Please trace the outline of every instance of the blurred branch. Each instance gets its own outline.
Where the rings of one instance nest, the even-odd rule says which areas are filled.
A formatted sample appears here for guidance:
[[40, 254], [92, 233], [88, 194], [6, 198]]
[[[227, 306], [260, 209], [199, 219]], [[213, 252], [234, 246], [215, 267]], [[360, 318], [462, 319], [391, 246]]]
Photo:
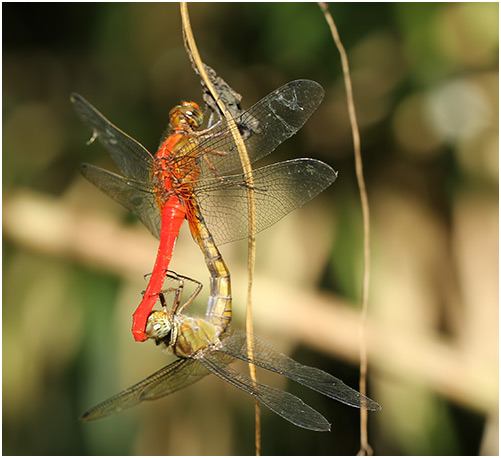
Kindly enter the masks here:
[[119, 226], [116, 221], [94, 213], [90, 213], [79, 208], [31, 191], [22, 191], [4, 199], [3, 229], [4, 235], [24, 247], [44, 254], [76, 260], [90, 266], [102, 268], [125, 277], [134, 278], [139, 274], [143, 275], [151, 270], [151, 257], [158, 249], [158, 242], [145, 231]]
[[[4, 197], [3, 229], [5, 238], [27, 249], [53, 256], [75, 260], [89, 266], [103, 268], [127, 278], [136, 278], [149, 270], [152, 254], [156, 249], [156, 241], [142, 229], [124, 228], [115, 222], [82, 211], [74, 206], [52, 198], [26, 191], [19, 191]], [[482, 353], [475, 358], [467, 357], [458, 347], [434, 334], [383, 325], [369, 316], [367, 322], [367, 346], [374, 369], [391, 378], [401, 378], [425, 385], [453, 401], [486, 414], [496, 414], [498, 406], [498, 368], [483, 363]], [[254, 302], [259, 305], [254, 310], [256, 323], [264, 333], [284, 336], [328, 354], [354, 363], [358, 362], [358, 339], [359, 313], [350, 303], [336, 296], [309, 292], [283, 284], [257, 273], [255, 279]], [[232, 268], [235, 291], [245, 291], [245, 267]], [[235, 307], [236, 320], [241, 321], [243, 317], [242, 307]], [[190, 257], [184, 261], [181, 256], [180, 269], [184, 269], [182, 262], [191, 263]]]

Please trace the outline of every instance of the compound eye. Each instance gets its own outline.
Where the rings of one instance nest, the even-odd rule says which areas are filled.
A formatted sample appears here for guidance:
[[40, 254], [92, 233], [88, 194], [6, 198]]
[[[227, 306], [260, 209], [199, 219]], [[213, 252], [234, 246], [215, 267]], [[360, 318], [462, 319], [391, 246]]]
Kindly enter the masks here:
[[183, 113], [186, 117], [188, 123], [194, 128], [198, 128], [202, 125], [203, 121], [203, 115], [201, 111], [199, 105], [194, 102], [183, 102], [182, 107]]
[[170, 333], [171, 329], [171, 324], [169, 315], [165, 312], [156, 311], [151, 314], [148, 319], [146, 327], [145, 332], [148, 338], [161, 339], [166, 337]]
[[201, 111], [199, 106], [194, 102], [182, 102], [182, 104], [176, 106], [171, 110], [169, 114], [170, 122], [170, 127], [175, 130], [180, 129], [186, 130], [185, 126], [189, 126], [192, 129], [198, 129], [202, 125], [203, 121], [203, 115]]

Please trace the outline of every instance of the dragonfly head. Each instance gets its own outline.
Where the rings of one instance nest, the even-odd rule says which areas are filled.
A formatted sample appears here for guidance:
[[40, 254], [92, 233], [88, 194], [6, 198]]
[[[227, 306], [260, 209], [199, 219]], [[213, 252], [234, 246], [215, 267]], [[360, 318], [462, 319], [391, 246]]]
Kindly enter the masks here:
[[169, 113], [170, 123], [170, 127], [174, 130], [191, 130], [198, 129], [202, 125], [203, 119], [203, 115], [199, 106], [194, 102], [182, 102], [182, 104], [174, 107]]
[[165, 312], [161, 311], [155, 311], [149, 315], [147, 322], [145, 332], [148, 338], [153, 338], [157, 340], [163, 339], [167, 337], [171, 331], [172, 327], [171, 320], [169, 314]]

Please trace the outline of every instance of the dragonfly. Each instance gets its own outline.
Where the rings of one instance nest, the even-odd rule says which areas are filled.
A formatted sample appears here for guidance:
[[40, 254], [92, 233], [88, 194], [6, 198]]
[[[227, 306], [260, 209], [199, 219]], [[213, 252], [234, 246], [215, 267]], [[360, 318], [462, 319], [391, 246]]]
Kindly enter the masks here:
[[[88, 410], [81, 418], [85, 421], [96, 420], [134, 406], [144, 401], [150, 401], [166, 396], [195, 383], [210, 374], [214, 374], [226, 382], [250, 394], [271, 410], [286, 420], [299, 427], [315, 431], [330, 431], [330, 423], [317, 411], [289, 392], [257, 382], [230, 366], [233, 361], [240, 360], [279, 374], [333, 399], [354, 407], [375, 411], [382, 410], [378, 403], [351, 388], [335, 377], [319, 369], [301, 364], [284, 354], [260, 337], [252, 336], [254, 349], [252, 358], [247, 354], [247, 334], [239, 330], [233, 330], [228, 327], [222, 331], [217, 324], [200, 318], [193, 318], [181, 313], [193, 300], [201, 289], [201, 282], [185, 304], [180, 305], [185, 280], [195, 281], [189, 278], [170, 272], [166, 276], [178, 281], [172, 308], [168, 310], [164, 290], [158, 296], [162, 305], [162, 310], [153, 312], [149, 315], [146, 331], [148, 337], [172, 350], [178, 359], [143, 380]], [[231, 304], [228, 312], [231, 319]]]
[[[302, 158], [280, 162], [253, 170], [252, 177], [242, 172], [240, 157], [234, 139], [236, 134], [242, 135], [251, 164], [272, 152], [277, 146], [297, 132], [315, 111], [323, 99], [324, 91], [318, 83], [308, 80], [297, 80], [282, 86], [265, 97], [235, 119], [235, 125], [222, 120], [207, 128], [203, 129], [203, 116], [199, 106], [193, 102], [184, 102], [170, 110], [169, 126], [156, 154], [152, 155], [145, 147], [116, 127], [79, 94], [71, 94], [71, 100], [78, 115], [94, 131], [90, 142], [97, 138], [108, 151], [123, 176], [89, 164], [81, 164], [81, 171], [88, 180], [138, 217], [160, 242], [155, 264], [141, 302], [134, 313], [132, 331], [136, 341], [144, 341], [148, 338], [145, 332], [148, 318], [157, 300], [170, 264], [176, 239], [183, 221], [187, 218], [192, 236], [200, 244], [202, 240], [198, 233], [197, 214], [202, 216], [217, 245], [237, 240], [259, 232], [274, 224], [290, 212], [306, 203], [334, 182], [338, 174], [328, 165], [312, 158]], [[253, 182], [256, 220], [254, 230], [249, 229], [247, 199], [248, 182]]]

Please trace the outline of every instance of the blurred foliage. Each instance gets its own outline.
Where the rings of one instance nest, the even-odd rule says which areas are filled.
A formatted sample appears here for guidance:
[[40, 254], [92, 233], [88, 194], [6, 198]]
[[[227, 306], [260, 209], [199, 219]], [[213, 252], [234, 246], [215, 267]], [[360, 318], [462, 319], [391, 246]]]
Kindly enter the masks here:
[[[395, 329], [421, 332], [423, 336], [437, 335], [449, 341], [466, 361], [497, 367], [498, 357], [498, 72], [499, 28], [497, 3], [366, 3], [330, 5], [350, 61], [372, 217], [373, 239], [371, 314]], [[143, 283], [133, 283], [119, 274], [44, 250], [32, 250], [3, 235], [3, 453], [15, 455], [158, 454], [253, 454], [253, 419], [250, 398], [211, 377], [175, 395], [92, 424], [79, 423], [78, 417], [86, 408], [158, 369], [166, 357], [131, 342], [128, 323]], [[20, 190], [32, 190], [86, 210], [93, 209], [130, 223], [133, 219], [81, 181], [76, 166], [83, 161], [113, 168], [102, 147], [85, 147], [90, 134], [73, 113], [68, 98], [73, 90], [83, 95], [120, 128], [154, 151], [171, 107], [186, 97], [201, 102], [200, 86], [183, 48], [178, 4], [171, 3], [3, 3], [3, 202]], [[310, 272], [308, 286], [339, 294], [355, 303], [359, 302], [362, 270], [361, 218], [358, 191], [354, 175], [352, 145], [339, 59], [320, 9], [315, 3], [194, 3], [189, 5], [192, 25], [203, 59], [243, 96], [245, 108], [288, 80], [307, 78], [320, 82], [327, 92], [322, 106], [300, 133], [273, 153], [272, 161], [302, 156], [320, 158], [341, 172], [336, 183], [313, 203], [309, 215], [324, 214], [324, 219], [300, 222], [298, 230], [311, 237], [303, 254]], [[371, 442], [378, 454], [497, 454], [497, 440], [488, 434], [492, 412], [470, 410], [466, 399], [456, 403], [435, 393], [425, 382], [387, 374], [393, 356], [389, 353], [386, 361], [375, 361], [371, 395], [383, 405], [383, 412], [370, 416]], [[263, 450], [265, 454], [354, 454], [358, 448], [358, 412], [297, 386], [287, 387], [334, 422], [332, 434], [301, 431], [268, 411], [263, 411]], [[278, 251], [279, 244], [260, 247], [258, 238], [258, 266], [270, 266], [269, 278], [303, 284], [298, 264], [289, 260], [293, 250]], [[353, 386], [357, 386], [357, 367], [295, 344], [290, 351], [297, 360], [327, 370]], [[327, 246], [320, 246], [321, 222], [330, 223]], [[43, 215], [38, 215], [32, 225], [43, 225]], [[289, 230], [284, 225], [270, 231]]]

